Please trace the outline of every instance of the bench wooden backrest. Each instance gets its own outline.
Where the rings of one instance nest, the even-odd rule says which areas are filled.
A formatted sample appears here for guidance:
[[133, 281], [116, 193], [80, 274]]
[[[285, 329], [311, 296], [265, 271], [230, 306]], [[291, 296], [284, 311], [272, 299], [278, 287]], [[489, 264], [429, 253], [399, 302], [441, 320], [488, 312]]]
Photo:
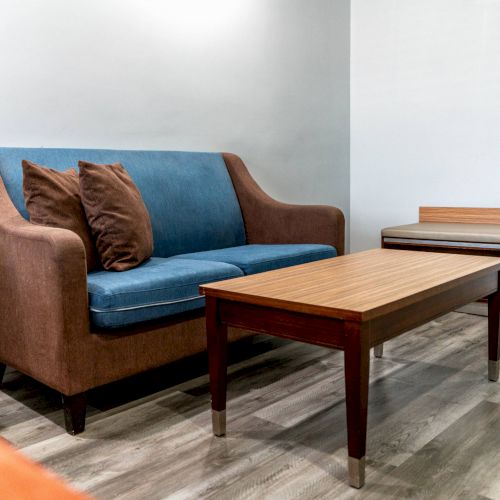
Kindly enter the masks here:
[[500, 208], [476, 208], [454, 207], [419, 207], [419, 222], [452, 223], [470, 223], [493, 224], [500, 224]]

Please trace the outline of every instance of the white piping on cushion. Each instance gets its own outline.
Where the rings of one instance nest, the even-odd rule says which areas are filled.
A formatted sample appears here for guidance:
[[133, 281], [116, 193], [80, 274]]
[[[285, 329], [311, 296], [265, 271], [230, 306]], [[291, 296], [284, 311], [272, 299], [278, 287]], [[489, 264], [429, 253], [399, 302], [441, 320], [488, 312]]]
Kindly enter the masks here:
[[168, 305], [191, 301], [203, 298], [204, 297], [200, 295], [195, 296], [177, 300], [156, 302], [148, 304], [132, 306], [121, 307], [106, 309], [100, 309], [92, 307], [89, 308], [91, 312], [98, 313], [120, 312], [145, 308], [160, 306], [164, 305]]

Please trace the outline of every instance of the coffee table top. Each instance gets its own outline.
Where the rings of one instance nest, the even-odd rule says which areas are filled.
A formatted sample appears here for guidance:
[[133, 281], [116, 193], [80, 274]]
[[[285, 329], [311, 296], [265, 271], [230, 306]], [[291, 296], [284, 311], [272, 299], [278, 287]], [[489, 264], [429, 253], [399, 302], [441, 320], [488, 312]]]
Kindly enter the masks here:
[[500, 258], [480, 256], [385, 249], [375, 249], [248, 276], [202, 285], [200, 290], [204, 295], [298, 312], [359, 321], [366, 321], [460, 285], [490, 273], [500, 270]]

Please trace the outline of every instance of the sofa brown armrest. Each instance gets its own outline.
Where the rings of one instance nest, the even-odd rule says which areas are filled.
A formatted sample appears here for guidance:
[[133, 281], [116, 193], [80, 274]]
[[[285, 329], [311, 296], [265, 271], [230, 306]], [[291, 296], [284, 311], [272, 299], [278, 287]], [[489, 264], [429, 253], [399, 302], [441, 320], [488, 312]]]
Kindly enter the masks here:
[[338, 255], [344, 254], [345, 224], [344, 216], [341, 210], [335, 207], [319, 205], [295, 205], [278, 202], [265, 193], [251, 176], [243, 162], [238, 156], [230, 153], [223, 153], [223, 157], [232, 180], [241, 208], [245, 225], [247, 240], [248, 244], [257, 243], [311, 243], [328, 244], [336, 247]]
[[24, 219], [13, 205], [0, 177], [0, 362], [14, 367], [66, 394], [72, 394], [70, 369], [82, 354], [79, 350], [79, 341], [89, 330], [85, 251], [82, 240], [72, 231], [34, 225]]

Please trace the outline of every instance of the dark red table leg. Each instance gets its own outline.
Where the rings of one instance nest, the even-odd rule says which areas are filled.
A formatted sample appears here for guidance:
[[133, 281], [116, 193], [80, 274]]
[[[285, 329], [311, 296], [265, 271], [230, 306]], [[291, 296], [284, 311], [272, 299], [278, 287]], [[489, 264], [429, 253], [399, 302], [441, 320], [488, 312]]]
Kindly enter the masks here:
[[213, 434], [220, 437], [226, 433], [226, 398], [227, 376], [227, 327], [219, 321], [219, 317], [217, 303], [217, 299], [210, 297], [206, 297], [206, 315], [207, 343], [209, 363], [209, 371], [211, 398]]
[[364, 485], [367, 421], [368, 392], [369, 380], [369, 361], [370, 357], [368, 332], [358, 323], [346, 322], [344, 326], [345, 336], [345, 349], [344, 353], [347, 418], [348, 440], [348, 464], [350, 485], [356, 488], [360, 488]]
[[488, 370], [488, 377], [490, 381], [498, 381], [499, 375], [500, 344], [499, 337], [499, 325], [500, 303], [500, 290], [488, 297], [488, 349], [489, 353]]

